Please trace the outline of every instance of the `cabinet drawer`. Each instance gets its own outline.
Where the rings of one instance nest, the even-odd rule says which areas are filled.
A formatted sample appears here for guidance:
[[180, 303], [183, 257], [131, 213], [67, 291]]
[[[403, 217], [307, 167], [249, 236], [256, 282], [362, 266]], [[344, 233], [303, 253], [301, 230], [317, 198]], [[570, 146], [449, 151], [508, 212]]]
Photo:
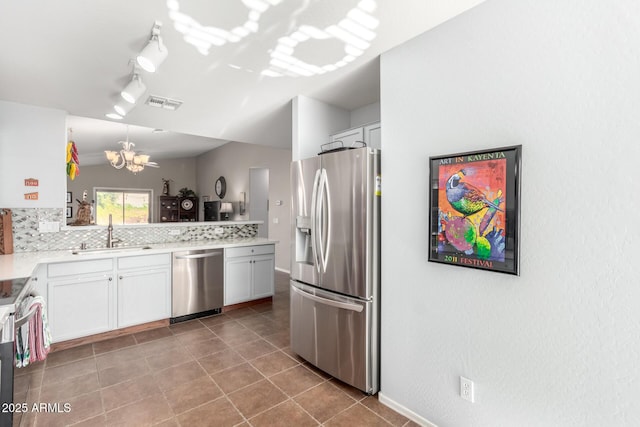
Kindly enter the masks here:
[[267, 244], [269, 245], [248, 246], [244, 247], [230, 248], [225, 248], [225, 254], [227, 258], [247, 256], [267, 254], [271, 254], [274, 253], [274, 244]]
[[108, 259], [90, 260], [74, 262], [57, 263], [49, 264], [48, 266], [47, 273], [48, 277], [59, 277], [63, 276], [112, 271], [113, 269], [113, 259]]
[[170, 267], [171, 263], [171, 256], [168, 252], [163, 254], [143, 255], [123, 257], [118, 257], [117, 263], [118, 269], [146, 268], [155, 267]]

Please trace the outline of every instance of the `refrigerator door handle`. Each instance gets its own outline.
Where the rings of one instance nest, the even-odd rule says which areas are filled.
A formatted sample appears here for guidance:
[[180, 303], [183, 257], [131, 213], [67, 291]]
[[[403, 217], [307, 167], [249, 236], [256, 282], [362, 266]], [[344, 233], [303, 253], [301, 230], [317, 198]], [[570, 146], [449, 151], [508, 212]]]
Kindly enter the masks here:
[[362, 312], [364, 308], [363, 305], [356, 304], [338, 301], [333, 300], [317, 296], [304, 291], [292, 285], [291, 289], [303, 297], [320, 303], [326, 305], [342, 309], [358, 312]]
[[331, 198], [329, 192], [328, 176], [325, 168], [323, 168], [321, 172], [319, 187], [318, 202], [318, 230], [319, 252], [319, 256], [321, 263], [323, 272], [326, 272], [328, 261], [330, 244], [329, 239], [331, 228], [330, 216], [331, 208]]
[[311, 244], [313, 260], [316, 270], [320, 273], [320, 265], [318, 251], [318, 242], [317, 244], [318, 236], [317, 237], [318, 230], [318, 223], [317, 225], [319, 203], [318, 202], [319, 185], [321, 176], [321, 171], [318, 169], [315, 174], [313, 186], [311, 202], [312, 202], [311, 211]]

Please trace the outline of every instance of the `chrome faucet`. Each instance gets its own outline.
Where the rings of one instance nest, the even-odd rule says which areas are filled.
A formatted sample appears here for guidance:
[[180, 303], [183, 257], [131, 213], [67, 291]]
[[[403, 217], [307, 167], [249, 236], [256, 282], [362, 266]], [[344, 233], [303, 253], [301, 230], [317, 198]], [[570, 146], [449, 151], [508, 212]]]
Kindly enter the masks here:
[[112, 214], [109, 214], [109, 223], [107, 229], [107, 239], [106, 248], [110, 248], [114, 247], [114, 243], [119, 243], [122, 241], [119, 239], [115, 239], [114, 240], [113, 235]]

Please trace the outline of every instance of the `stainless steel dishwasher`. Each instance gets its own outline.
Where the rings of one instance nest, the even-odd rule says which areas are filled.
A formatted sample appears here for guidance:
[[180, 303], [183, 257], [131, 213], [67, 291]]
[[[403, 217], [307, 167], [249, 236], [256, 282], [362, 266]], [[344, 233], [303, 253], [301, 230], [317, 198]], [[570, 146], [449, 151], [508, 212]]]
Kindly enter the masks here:
[[173, 252], [172, 292], [172, 314], [170, 322], [174, 323], [203, 316], [221, 313], [223, 305], [223, 283], [224, 279], [223, 264], [223, 249], [210, 249], [206, 250], [197, 250]]

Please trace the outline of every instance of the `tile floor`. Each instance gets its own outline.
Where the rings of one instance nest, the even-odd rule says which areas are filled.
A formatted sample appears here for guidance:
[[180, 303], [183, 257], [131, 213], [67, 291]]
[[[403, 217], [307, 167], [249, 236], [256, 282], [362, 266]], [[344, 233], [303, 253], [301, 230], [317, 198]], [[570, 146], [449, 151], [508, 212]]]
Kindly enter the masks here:
[[[15, 387], [15, 403], [27, 403], [28, 412], [14, 415], [14, 426], [183, 426], [380, 426], [416, 426], [413, 422], [379, 403], [375, 396], [368, 396], [314, 368], [289, 351], [289, 311], [288, 276], [276, 271], [276, 293], [272, 302], [222, 314], [51, 353], [46, 361], [16, 370]], [[33, 411], [34, 403], [42, 411]]]

